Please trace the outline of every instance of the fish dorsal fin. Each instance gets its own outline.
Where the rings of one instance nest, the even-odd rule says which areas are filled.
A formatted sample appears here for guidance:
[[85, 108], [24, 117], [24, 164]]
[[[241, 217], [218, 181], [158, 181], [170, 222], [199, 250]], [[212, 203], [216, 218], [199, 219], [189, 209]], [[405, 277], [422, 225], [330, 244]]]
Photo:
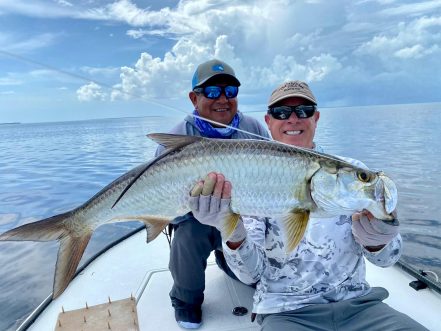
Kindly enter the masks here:
[[134, 183], [154, 164], [171, 153], [175, 150], [199, 141], [205, 138], [201, 137], [191, 136], [170, 134], [158, 133], [153, 133], [146, 136], [165, 147], [165, 149], [161, 154], [151, 161], [145, 165], [121, 193], [117, 199], [114, 203], [111, 208], [114, 208], [121, 199]]
[[305, 232], [309, 219], [309, 211], [305, 210], [297, 210], [290, 213], [283, 219], [284, 227], [285, 226], [287, 254], [295, 249], [300, 242]]
[[147, 138], [148, 137], [157, 143], [165, 147], [166, 150], [170, 150], [180, 148], [201, 140], [205, 138], [204, 137], [173, 134], [159, 133], [150, 133], [152, 134], [147, 134]]

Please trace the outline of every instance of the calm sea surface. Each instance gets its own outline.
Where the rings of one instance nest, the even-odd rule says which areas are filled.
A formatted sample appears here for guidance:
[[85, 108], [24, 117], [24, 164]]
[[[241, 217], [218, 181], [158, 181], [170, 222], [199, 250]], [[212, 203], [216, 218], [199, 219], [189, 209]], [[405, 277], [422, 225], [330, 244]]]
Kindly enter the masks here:
[[[137, 165], [152, 158], [157, 145], [145, 137], [146, 132], [166, 132], [184, 116], [179, 114], [175, 117], [155, 117], [112, 119], [55, 123], [8, 125], [0, 125], [0, 233], [22, 224], [34, 221], [67, 211], [83, 203], [111, 181]], [[359, 159], [373, 169], [382, 169], [394, 179], [398, 186], [399, 198], [398, 212], [401, 220], [401, 230], [405, 243], [403, 260], [420, 269], [435, 271], [441, 276], [441, 111], [441, 104], [422, 104], [373, 107], [322, 109], [316, 137], [316, 141], [323, 146], [326, 152]], [[13, 330], [51, 291], [58, 244], [54, 242], [0, 242], [0, 330]], [[133, 229], [134, 223], [106, 225], [97, 230], [88, 246], [83, 261], [109, 243]], [[263, 120], [263, 113], [252, 113], [253, 117]]]

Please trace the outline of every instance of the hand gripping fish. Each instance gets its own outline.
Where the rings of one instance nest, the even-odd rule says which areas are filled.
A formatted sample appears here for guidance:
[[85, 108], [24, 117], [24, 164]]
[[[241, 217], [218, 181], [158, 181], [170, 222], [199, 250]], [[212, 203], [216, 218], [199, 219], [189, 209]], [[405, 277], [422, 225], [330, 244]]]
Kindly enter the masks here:
[[272, 141], [208, 139], [200, 137], [165, 134], [150, 134], [149, 137], [165, 147], [164, 153], [151, 161], [133, 169], [111, 183], [82, 205], [68, 212], [15, 228], [1, 235], [0, 240], [27, 241], [45, 241], [56, 240], [60, 242], [54, 279], [53, 298], [58, 297], [71, 281], [85, 249], [95, 229], [102, 224], [137, 220], [144, 223], [147, 231], [147, 243], [156, 238], [172, 219], [189, 211], [188, 203], [189, 193], [196, 182], [212, 171], [223, 173], [232, 184], [231, 213], [224, 222], [229, 231], [233, 231], [239, 215], [251, 215], [265, 217], [279, 217], [284, 220], [287, 251], [294, 249], [303, 236], [310, 216], [325, 216], [348, 215], [366, 209], [379, 219], [392, 220], [391, 212], [396, 208], [397, 192], [395, 184], [382, 173], [360, 168], [333, 156]]

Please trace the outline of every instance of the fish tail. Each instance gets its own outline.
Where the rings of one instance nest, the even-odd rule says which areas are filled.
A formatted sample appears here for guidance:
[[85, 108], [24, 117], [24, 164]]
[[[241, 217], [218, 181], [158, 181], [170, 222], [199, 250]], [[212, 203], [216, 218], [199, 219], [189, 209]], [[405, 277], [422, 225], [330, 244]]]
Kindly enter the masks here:
[[54, 299], [60, 295], [66, 288], [74, 276], [79, 263], [86, 247], [94, 231], [90, 230], [81, 231], [81, 233], [75, 233], [65, 224], [72, 223], [75, 213], [71, 212], [60, 214], [37, 222], [26, 224], [14, 229], [8, 231], [0, 235], [0, 241], [49, 241], [56, 240], [60, 241], [60, 245], [56, 265], [54, 278], [53, 295]]
[[10, 230], [0, 235], [0, 241], [45, 241], [60, 240], [66, 230], [64, 225], [64, 221], [72, 215], [71, 211], [66, 213], [60, 214], [49, 218], [20, 226], [16, 228]]
[[57, 298], [66, 288], [74, 276], [79, 263], [92, 235], [92, 230], [80, 236], [73, 236], [69, 234], [65, 234], [60, 240], [60, 246], [58, 252], [57, 261], [55, 270], [53, 292], [53, 299]]

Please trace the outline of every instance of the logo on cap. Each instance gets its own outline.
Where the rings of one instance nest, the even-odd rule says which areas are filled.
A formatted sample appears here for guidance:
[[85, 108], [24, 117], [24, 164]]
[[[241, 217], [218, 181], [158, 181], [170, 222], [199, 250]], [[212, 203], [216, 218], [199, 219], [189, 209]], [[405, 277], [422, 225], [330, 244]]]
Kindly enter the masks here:
[[217, 65], [213, 65], [212, 68], [213, 71], [224, 71], [224, 67], [220, 64], [215, 64]]

